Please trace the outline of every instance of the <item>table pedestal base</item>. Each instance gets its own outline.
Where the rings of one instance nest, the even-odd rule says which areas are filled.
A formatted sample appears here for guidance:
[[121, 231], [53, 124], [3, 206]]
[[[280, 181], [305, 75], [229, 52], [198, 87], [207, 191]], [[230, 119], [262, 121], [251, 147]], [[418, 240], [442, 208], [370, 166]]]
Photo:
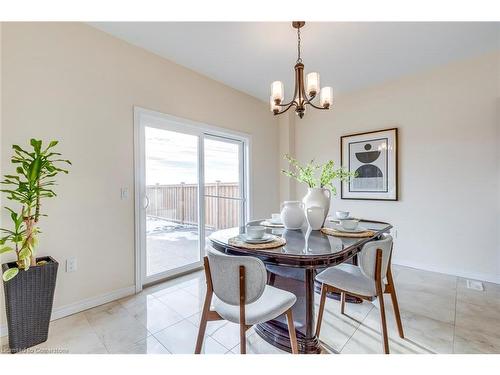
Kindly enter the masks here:
[[[319, 354], [322, 350], [318, 338], [315, 333], [316, 325], [315, 326], [314, 291], [314, 281], [315, 273], [314, 269], [308, 269], [278, 266], [268, 266], [270, 284], [278, 288], [292, 292], [297, 297], [297, 301], [292, 309], [298, 344], [299, 353]], [[285, 351], [291, 352], [290, 340], [287, 326], [286, 317], [283, 315], [268, 322], [256, 325], [256, 332], [267, 342]]]
[[[280, 322], [274, 320], [265, 323], [259, 324], [255, 326], [256, 333], [267, 342], [276, 347], [284, 351], [291, 353], [291, 348], [289, 335], [287, 325], [283, 326]], [[318, 338], [316, 336], [308, 338], [297, 330], [297, 338], [299, 353], [304, 354], [320, 354], [322, 351]]]

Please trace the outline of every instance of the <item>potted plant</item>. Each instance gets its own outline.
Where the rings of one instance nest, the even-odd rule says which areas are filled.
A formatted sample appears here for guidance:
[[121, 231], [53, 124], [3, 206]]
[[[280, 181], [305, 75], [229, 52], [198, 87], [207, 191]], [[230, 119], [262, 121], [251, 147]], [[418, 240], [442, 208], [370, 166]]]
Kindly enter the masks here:
[[312, 207], [319, 207], [323, 209], [323, 224], [328, 214], [332, 194], [336, 196], [336, 189], [333, 183], [335, 180], [346, 181], [355, 176], [355, 174], [349, 172], [344, 168], [335, 168], [335, 162], [330, 160], [324, 164], [317, 164], [314, 159], [303, 166], [294, 158], [285, 153], [284, 159], [288, 161], [290, 165], [290, 170], [282, 170], [282, 173], [289, 177], [293, 178], [302, 183], [308, 184], [308, 193], [303, 199], [304, 207], [307, 216], [307, 210]]
[[40, 230], [38, 226], [40, 217], [45, 216], [41, 212], [41, 200], [57, 196], [52, 187], [56, 185], [54, 178], [60, 173], [68, 174], [68, 171], [59, 167], [64, 164], [71, 164], [69, 160], [60, 159], [61, 154], [54, 151], [57, 141], [52, 141], [44, 148], [41, 140], [30, 139], [31, 149], [27, 151], [17, 145], [12, 146], [14, 153], [10, 161], [16, 166], [15, 174], [5, 175], [1, 184], [5, 186], [1, 191], [6, 194], [7, 199], [18, 204], [15, 208], [5, 207], [9, 212], [12, 223], [11, 229], [0, 228], [0, 255], [13, 252], [16, 260], [2, 265], [2, 275], [4, 286], [9, 336], [9, 345], [11, 352], [16, 352], [38, 344], [47, 340], [50, 319], [57, 273], [58, 263], [50, 256], [36, 258], [36, 249]]

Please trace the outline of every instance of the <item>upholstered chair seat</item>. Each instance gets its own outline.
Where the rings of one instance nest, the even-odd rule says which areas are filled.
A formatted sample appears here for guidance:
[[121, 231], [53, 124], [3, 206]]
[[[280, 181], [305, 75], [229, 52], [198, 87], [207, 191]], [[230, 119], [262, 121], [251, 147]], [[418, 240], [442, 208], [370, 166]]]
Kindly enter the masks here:
[[324, 283], [331, 286], [350, 291], [352, 293], [364, 296], [372, 296], [376, 295], [375, 281], [363, 275], [359, 267], [351, 264], [341, 264], [335, 267], [331, 267], [320, 273], [316, 278], [316, 280], [323, 284]]
[[[255, 301], [245, 306], [245, 324], [250, 325], [254, 325], [271, 320], [281, 315], [291, 308], [296, 303], [296, 296], [292, 293], [270, 286], [266, 285], [262, 295]], [[215, 295], [213, 299], [213, 306], [215, 311], [224, 319], [234, 323], [240, 323], [240, 309], [239, 305], [234, 305], [226, 303], [221, 300]]]
[[404, 339], [403, 330], [395, 288], [391, 270], [391, 260], [393, 245], [393, 240], [390, 235], [384, 234], [379, 239], [367, 242], [358, 254], [358, 265], [344, 264], [328, 268], [316, 276], [316, 280], [322, 284], [319, 310], [316, 329], [316, 334], [319, 338], [326, 298], [328, 292], [341, 292], [341, 313], [344, 314], [346, 294], [352, 295], [367, 300], [378, 298], [380, 309], [382, 339], [384, 352], [389, 354], [389, 344], [385, 312], [384, 293], [390, 294], [394, 310], [399, 336]]

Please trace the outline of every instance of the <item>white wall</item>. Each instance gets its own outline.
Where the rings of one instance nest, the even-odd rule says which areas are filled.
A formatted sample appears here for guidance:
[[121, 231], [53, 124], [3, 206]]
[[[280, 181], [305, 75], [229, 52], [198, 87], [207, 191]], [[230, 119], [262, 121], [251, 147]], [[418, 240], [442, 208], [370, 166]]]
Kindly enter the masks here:
[[[499, 217], [500, 182], [499, 155], [499, 99], [500, 54], [496, 53], [461, 62], [347, 95], [339, 95], [332, 111], [308, 111], [303, 120], [295, 120], [295, 154], [302, 162], [314, 157], [322, 161], [333, 159], [340, 163], [339, 137], [346, 134], [395, 127], [399, 128], [399, 166], [400, 200], [396, 202], [333, 200], [331, 210], [349, 210], [356, 216], [387, 221], [393, 224], [398, 232], [393, 262], [430, 270], [500, 282]], [[304, 186], [297, 186], [297, 197], [301, 198], [305, 193]]]
[[[288, 162], [282, 157], [286, 154], [293, 155], [295, 154], [295, 116], [294, 111], [290, 110], [283, 114], [279, 115], [278, 119], [279, 133], [279, 170], [288, 169]], [[289, 178], [281, 173], [280, 174], [280, 192], [279, 197], [281, 202], [294, 198], [296, 194], [294, 182]]]
[[[48, 217], [41, 220], [40, 255], [50, 254], [61, 262], [55, 297], [55, 308], [71, 308], [82, 301], [90, 304], [96, 297], [108, 295], [114, 291], [128, 291], [134, 282], [133, 125], [133, 105], [139, 106], [200, 122], [251, 134], [254, 152], [251, 158], [252, 172], [253, 212], [255, 217], [263, 217], [278, 209], [279, 179], [277, 167], [278, 127], [266, 104], [256, 99], [83, 24], [75, 23], [4, 23], [2, 35], [2, 113], [1, 154], [3, 171], [12, 170], [9, 161], [11, 144], [26, 144], [31, 137], [60, 140], [59, 150], [74, 163], [70, 175], [59, 177], [58, 198], [46, 201], [43, 208]], [[64, 273], [64, 260], [70, 257], [78, 258], [78, 272]], [[130, 199], [120, 200], [120, 187], [130, 188]], [[0, 312], [0, 324], [6, 320], [3, 307]]]

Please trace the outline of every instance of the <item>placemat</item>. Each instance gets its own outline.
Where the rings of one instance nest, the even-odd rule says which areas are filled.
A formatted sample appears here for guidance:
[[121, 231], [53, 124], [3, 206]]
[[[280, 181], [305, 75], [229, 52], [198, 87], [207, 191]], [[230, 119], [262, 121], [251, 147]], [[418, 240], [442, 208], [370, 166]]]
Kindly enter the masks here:
[[265, 220], [261, 222], [260, 225], [268, 227], [277, 228], [284, 228], [284, 225], [282, 224], [275, 224], [270, 222], [270, 221]]
[[338, 231], [332, 228], [322, 227], [321, 232], [327, 235], [335, 236], [339, 237], [360, 238], [371, 237], [375, 235], [375, 231], [367, 230], [363, 232], [355, 233], [351, 233]]
[[286, 244], [286, 240], [284, 238], [276, 236], [274, 240], [270, 242], [259, 244], [252, 244], [244, 242], [239, 236], [229, 238], [228, 243], [229, 245], [241, 248], [250, 249], [260, 249], [258, 250], [267, 249], [271, 249], [280, 247]]

